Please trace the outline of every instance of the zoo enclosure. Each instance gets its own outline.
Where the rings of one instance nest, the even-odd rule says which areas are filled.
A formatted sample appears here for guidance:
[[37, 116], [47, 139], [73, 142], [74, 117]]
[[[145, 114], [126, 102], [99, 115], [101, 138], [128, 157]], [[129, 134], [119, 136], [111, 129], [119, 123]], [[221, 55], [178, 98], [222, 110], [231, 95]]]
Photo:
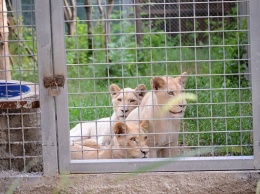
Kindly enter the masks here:
[[[91, 2], [91, 15], [77, 21], [77, 30], [73, 36], [67, 35], [67, 39], [74, 38], [74, 45], [67, 43], [66, 49], [68, 72], [70, 126], [73, 127], [78, 123], [97, 119], [111, 115], [111, 104], [108, 99], [109, 95], [106, 91], [111, 83], [117, 83], [124, 87], [133, 87], [144, 82], [149, 89], [149, 81], [152, 76], [172, 75], [176, 76], [187, 70], [189, 77], [186, 88], [187, 92], [195, 93], [198, 98], [196, 102], [189, 102], [183, 122], [179, 138], [182, 159], [176, 159], [164, 165], [160, 165], [161, 159], [133, 160], [113, 160], [109, 161], [71, 160], [71, 172], [116, 172], [125, 171], [129, 172], [144, 168], [152, 162], [158, 162], [158, 167], [151, 170], [158, 171], [193, 170], [212, 170], [251, 169], [251, 156], [259, 148], [253, 147], [253, 121], [254, 123], [251, 90], [255, 90], [250, 83], [252, 62], [250, 57], [251, 43], [249, 39], [249, 23], [252, 12], [249, 1], [129, 1], [114, 1], [111, 6], [107, 1], [102, 1], [103, 12], [99, 11], [100, 5]], [[88, 29], [82, 27], [86, 22], [88, 25]], [[87, 6], [82, 4], [78, 8]], [[69, 56], [75, 56], [74, 60]]]
[[[260, 49], [257, 33], [260, 27], [257, 23], [259, 2], [255, 1], [238, 0], [236, 1], [148, 1], [134, 1], [118, 1], [113, 4], [115, 13], [111, 19], [105, 19], [100, 17], [97, 4], [91, 5], [93, 13], [91, 20], [78, 19], [74, 36], [68, 35], [63, 36], [64, 22], [62, 1], [35, 1], [39, 78], [41, 113], [42, 149], [43, 170], [45, 174], [55, 174], [58, 169], [61, 173], [104, 172], [132, 172], [157, 161], [158, 167], [150, 170], [155, 171], [223, 170], [259, 169], [259, 120], [260, 107], [258, 102], [259, 96], [259, 90], [256, 85], [259, 81], [258, 56], [256, 51]], [[96, 119], [111, 115], [111, 102], [107, 89], [110, 84], [115, 82], [124, 87], [134, 86], [144, 82], [149, 89], [149, 80], [152, 76], [169, 75], [179, 75], [182, 71], [186, 71], [190, 74], [186, 91], [194, 93], [198, 96], [197, 102], [190, 102], [185, 116], [180, 134], [180, 143], [183, 147], [196, 150], [190, 157], [189, 150], [184, 151], [183, 157], [170, 162], [166, 159], [128, 160], [94, 160], [70, 161], [69, 154], [69, 129], [79, 122]], [[43, 82], [44, 77], [53, 75], [65, 75], [67, 83], [56, 98], [49, 96]], [[106, 40], [101, 23], [111, 21], [111, 41]], [[87, 33], [86, 25], [90, 20], [95, 28], [92, 35]], [[211, 152], [200, 156], [200, 148], [209, 147]], [[137, 31], [138, 21], [142, 21], [143, 31]], [[140, 40], [138, 35], [142, 35], [142, 45], [130, 44]], [[135, 9], [143, 9], [141, 16], [137, 17]], [[106, 1], [102, 1], [103, 10], [109, 6]], [[214, 152], [215, 147], [223, 148], [218, 152]], [[161, 55], [155, 55], [160, 49]], [[91, 44], [84, 44], [87, 39]], [[235, 106], [235, 114], [231, 109]], [[79, 4], [78, 8], [85, 7]], [[214, 55], [217, 50], [219, 55]]]

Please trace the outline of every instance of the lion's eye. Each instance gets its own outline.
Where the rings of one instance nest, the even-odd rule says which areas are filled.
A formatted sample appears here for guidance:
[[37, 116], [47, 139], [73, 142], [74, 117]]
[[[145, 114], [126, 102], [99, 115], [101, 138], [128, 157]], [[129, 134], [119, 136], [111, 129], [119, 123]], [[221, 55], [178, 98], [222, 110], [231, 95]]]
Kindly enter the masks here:
[[136, 138], [135, 137], [131, 137], [130, 140], [132, 141], [136, 141]]
[[147, 140], [148, 137], [146, 136], [145, 135], [144, 140]]
[[130, 103], [133, 103], [137, 100], [130, 100]]
[[171, 92], [168, 92], [168, 94], [174, 96], [175, 95], [173, 91], [169, 91]]
[[117, 101], [121, 102], [123, 100], [120, 98], [118, 98]]

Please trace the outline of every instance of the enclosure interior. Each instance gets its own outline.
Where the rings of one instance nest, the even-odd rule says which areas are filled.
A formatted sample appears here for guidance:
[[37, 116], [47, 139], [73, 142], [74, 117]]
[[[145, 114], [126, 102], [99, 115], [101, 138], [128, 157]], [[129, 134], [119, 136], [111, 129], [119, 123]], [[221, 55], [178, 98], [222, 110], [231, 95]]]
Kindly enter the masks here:
[[[242, 156], [253, 156], [251, 78], [249, 58], [249, 27], [248, 0], [221, 1], [188, 1], [148, 0], [128, 1], [115, 0], [110, 4], [103, 0], [100, 4], [92, 0], [88, 6], [82, 1], [77, 1], [77, 19], [74, 24], [75, 28], [74, 32], [69, 30], [72, 23], [72, 18], [65, 20], [66, 32], [66, 51], [70, 129], [78, 125], [80, 133], [76, 144], [80, 145], [75, 149], [71, 146], [71, 153], [77, 152], [79, 156], [75, 159], [84, 159], [84, 152], [100, 152], [108, 147], [90, 148], [83, 146], [84, 140], [90, 138], [97, 140], [100, 135], [97, 126], [102, 122], [101, 118], [110, 117], [113, 113], [112, 97], [109, 91], [111, 84], [116, 84], [120, 89], [128, 87], [134, 89], [141, 84], [145, 84], [148, 93], [152, 88], [149, 81], [156, 76], [168, 76], [176, 77], [187, 71], [188, 77], [185, 87], [185, 92], [196, 96], [188, 100], [184, 116], [181, 120], [180, 130], [178, 140], [178, 152], [176, 156], [188, 157], [193, 156], [197, 157]], [[93, 135], [84, 135], [85, 124], [94, 120], [94, 128], [97, 134]], [[110, 136], [115, 137], [112, 126]], [[174, 132], [169, 130], [169, 135]]]

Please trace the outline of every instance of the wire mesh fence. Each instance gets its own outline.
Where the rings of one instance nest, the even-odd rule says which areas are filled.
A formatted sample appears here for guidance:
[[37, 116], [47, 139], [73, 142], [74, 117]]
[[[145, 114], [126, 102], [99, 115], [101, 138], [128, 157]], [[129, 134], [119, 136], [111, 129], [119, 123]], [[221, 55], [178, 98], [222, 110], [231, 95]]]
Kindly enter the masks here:
[[42, 148], [39, 104], [38, 77], [36, 38], [35, 36], [36, 32], [34, 18], [34, 1], [29, 1], [30, 9], [23, 9], [17, 6], [18, 1], [1, 1], [1, 10], [0, 15], [1, 25], [1, 52], [0, 56], [1, 60], [0, 71], [0, 172], [8, 170], [24, 172], [42, 172]]
[[[71, 149], [72, 159], [95, 158], [111, 149], [121, 149], [124, 153], [122, 158], [127, 157], [126, 151], [134, 149], [130, 147], [115, 148], [113, 144], [121, 135], [114, 135], [118, 128], [113, 127], [117, 121], [124, 121], [128, 114], [116, 119], [112, 116], [115, 111], [113, 107], [118, 96], [123, 103], [119, 107], [124, 113], [129, 105], [125, 99], [129, 92], [120, 90], [129, 87], [134, 90], [140, 83], [145, 85], [151, 98], [143, 97], [151, 100], [157, 97], [158, 92], [166, 92], [164, 99], [170, 99], [182, 92], [185, 86], [185, 91], [196, 95], [196, 100], [187, 100], [187, 108], [183, 99], [175, 105], [182, 108], [178, 111], [184, 113], [177, 116], [168, 114], [159, 118], [149, 114], [156, 115], [156, 110], [149, 108], [156, 106], [141, 100], [141, 108], [130, 114], [132, 119], [141, 121], [148, 119], [151, 125], [146, 144], [150, 146], [150, 157], [161, 157], [165, 156], [152, 154], [152, 148], [158, 150], [175, 148], [174, 154], [165, 154], [171, 157], [175, 155], [187, 157], [192, 155], [200, 157], [235, 156], [248, 156], [253, 155], [253, 146], [252, 107], [249, 54], [248, 30], [249, 16], [247, 10], [249, 1], [244, 0], [224, 1], [177, 1], [157, 0], [151, 1], [140, 0], [130, 1], [102, 1], [77, 4], [76, 8], [85, 12], [85, 16], [74, 21], [76, 28], [74, 34], [66, 34], [66, 46], [69, 98], [69, 107], [71, 134]], [[183, 72], [187, 72], [187, 80], [170, 85], [172, 77], [176, 78], [174, 82], [180, 79]], [[104, 136], [109, 137], [112, 142], [111, 146], [105, 145], [97, 141]], [[164, 81], [167, 86], [160, 88], [154, 78], [165, 76]], [[146, 130], [138, 122], [138, 131], [130, 134], [137, 135]], [[121, 128], [127, 129], [130, 118], [126, 118], [126, 125]], [[156, 139], [161, 135], [164, 139], [164, 144]], [[114, 83], [119, 89], [110, 91]], [[130, 138], [125, 136], [125, 146]], [[163, 108], [166, 102], [157, 105]], [[74, 20], [66, 20], [67, 25]], [[105, 134], [101, 129], [108, 128]], [[154, 129], [163, 127], [162, 131]], [[177, 119], [182, 121], [176, 124]], [[164, 124], [158, 124], [157, 120]]]
[[[186, 158], [194, 157], [192, 163], [185, 163], [177, 169], [229, 169], [225, 165], [220, 168], [215, 167], [223, 164], [217, 161], [224, 158], [232, 162], [232, 169], [254, 168], [252, 158], [257, 150], [254, 146], [256, 139], [253, 127], [253, 110], [252, 92], [257, 89], [252, 87], [249, 34], [250, 13], [248, 11], [250, 0], [214, 1], [171, 1], [163, 0], [65, 1], [64, 10], [66, 33], [65, 38], [66, 48], [59, 48], [61, 41], [59, 35], [60, 18], [53, 15], [57, 13], [57, 7], [61, 1], [36, 1], [39, 9], [35, 9], [33, 0], [22, 4], [15, 0], [7, 3], [7, 10], [0, 12], [3, 19], [8, 15], [8, 24], [4, 22], [2, 30], [10, 34], [3, 39], [4, 50], [0, 56], [3, 60], [0, 72], [0, 165], [0, 170], [16, 170], [26, 172], [42, 172], [53, 173], [59, 166], [60, 171], [64, 166], [74, 172], [128, 172], [140, 166], [148, 169], [151, 161], [168, 162], [161, 158]], [[67, 113], [60, 105], [66, 102], [63, 88], [59, 88], [60, 95], [53, 97], [48, 95], [48, 89], [44, 88], [42, 81], [46, 75], [51, 76], [63, 68], [60, 63], [63, 49], [66, 53], [69, 123], [70, 127], [70, 146], [64, 144], [66, 131], [62, 131], [65, 126]], [[39, 108], [38, 81], [41, 88], [41, 112]], [[71, 156], [70, 167], [66, 163], [70, 147]], [[43, 20], [40, 16], [45, 10], [49, 18]], [[158, 170], [174, 170], [172, 166], [168, 168], [164, 167]], [[137, 160], [119, 160], [115, 159], [137, 158]], [[36, 28], [35, 20], [41, 23]], [[52, 101], [57, 104], [54, 109]]]

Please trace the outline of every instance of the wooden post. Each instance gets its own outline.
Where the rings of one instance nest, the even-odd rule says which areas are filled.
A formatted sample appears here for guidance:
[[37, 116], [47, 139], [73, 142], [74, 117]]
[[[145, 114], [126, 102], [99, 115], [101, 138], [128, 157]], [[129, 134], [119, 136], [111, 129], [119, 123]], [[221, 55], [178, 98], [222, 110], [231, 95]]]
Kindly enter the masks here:
[[9, 80], [11, 80], [10, 64], [9, 53], [8, 42], [8, 38], [9, 34], [8, 25], [7, 20], [8, 22], [7, 15], [7, 11], [6, 4], [5, 0], [0, 0], [0, 79]]

